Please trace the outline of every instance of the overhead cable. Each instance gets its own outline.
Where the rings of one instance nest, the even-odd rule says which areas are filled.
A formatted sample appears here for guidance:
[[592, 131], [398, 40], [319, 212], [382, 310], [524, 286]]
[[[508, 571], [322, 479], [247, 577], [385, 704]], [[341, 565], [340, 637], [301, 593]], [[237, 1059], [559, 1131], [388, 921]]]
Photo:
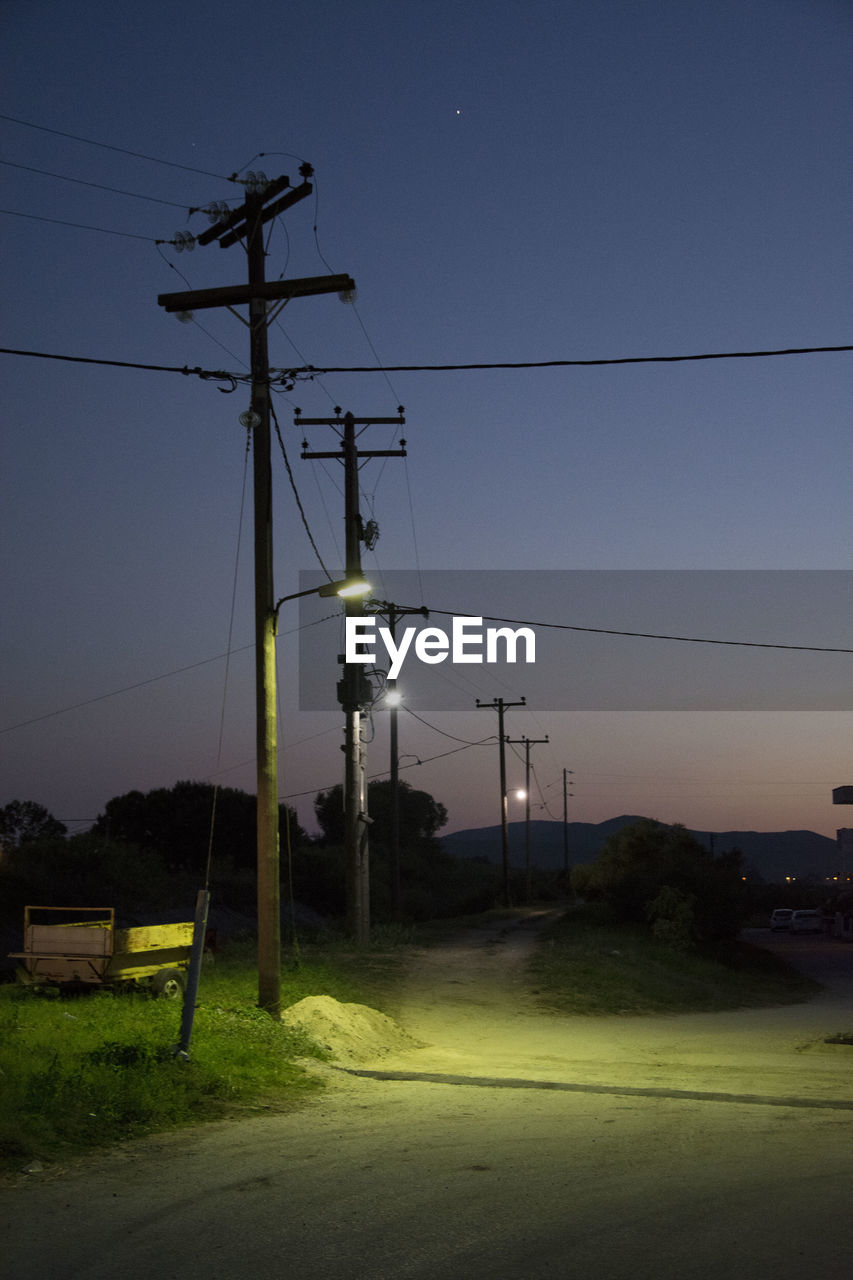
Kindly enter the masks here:
[[8, 115], [0, 113], [0, 119], [4, 120], [37, 130], [83, 143], [89, 145], [116, 152], [162, 165], [179, 169], [226, 181], [231, 179], [219, 174], [141, 153], [40, 125]]
[[[628, 357], [594, 359], [482, 364], [392, 366], [390, 372], [449, 371], [522, 369], [665, 363], [849, 352], [853, 351], [853, 344], [841, 345], [670, 356]], [[197, 368], [159, 366], [127, 361], [118, 361], [0, 347], [0, 354], [6, 354], [136, 368], [220, 378], [237, 382], [250, 380], [250, 374], [203, 371]], [[271, 368], [270, 385], [281, 385], [290, 390], [294, 381], [302, 378], [312, 381], [315, 376], [330, 373], [368, 372], [384, 373], [388, 368], [366, 367], [339, 367], [319, 368], [311, 365], [298, 368]], [[140, 240], [152, 238], [137, 236]], [[156, 244], [169, 243], [157, 240]]]
[[422, 724], [445, 737], [468, 746], [475, 746], [482, 745], [488, 742], [497, 740], [496, 735], [489, 735], [488, 737], [474, 741], [457, 737], [440, 729], [436, 726], [427, 721], [417, 714], [404, 704], [401, 704], [403, 710]]
[[332, 575], [323, 560], [309, 525], [288, 457], [279, 422], [274, 407], [270, 404], [270, 412], [291, 487], [307, 537], [319, 563], [328, 580], [332, 582]]
[[185, 376], [196, 376], [204, 380], [231, 382], [235, 387], [237, 383], [248, 379], [250, 375], [236, 375], [220, 370], [207, 370], [200, 367], [171, 366], [76, 356], [0, 347], [0, 354], [8, 354], [78, 363], [161, 372], [179, 373]]
[[308, 367], [294, 372], [300, 374], [365, 373], [477, 371], [569, 367], [584, 367], [612, 365], [684, 362], [844, 352], [853, 351], [853, 345], [833, 345], [761, 350], [717, 352], [666, 356], [648, 356], [513, 362], [490, 362], [455, 364], [387, 365], [378, 368], [371, 366]]
[[132, 192], [66, 175], [56, 173], [31, 166], [6, 160], [0, 158], [0, 164], [9, 167], [13, 167], [43, 176], [47, 176], [56, 179], [138, 199], [182, 209], [187, 210], [187, 205], [172, 201]]
[[514, 625], [606, 635], [673, 641], [686, 643], [719, 645], [765, 649], [853, 654], [853, 648], [789, 644], [735, 640], [622, 630], [500, 617], [489, 615], [477, 615], [437, 609], [427, 605], [429, 613], [446, 616], [476, 618], [486, 621]]
[[5, 209], [0, 209], [0, 214], [19, 217], [79, 229], [85, 229], [102, 233], [141, 240], [156, 244], [167, 243], [154, 237], [110, 229], [87, 224], [83, 224], [66, 220]]

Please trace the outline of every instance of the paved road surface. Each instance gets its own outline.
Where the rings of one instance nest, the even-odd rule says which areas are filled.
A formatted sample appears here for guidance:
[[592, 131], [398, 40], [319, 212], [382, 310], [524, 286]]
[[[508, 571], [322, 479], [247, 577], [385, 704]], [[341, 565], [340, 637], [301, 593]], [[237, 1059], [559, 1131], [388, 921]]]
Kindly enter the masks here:
[[442, 1280], [483, 1275], [491, 1280], [524, 1280], [595, 1275], [599, 1280], [716, 1278], [847, 1280], [853, 1270], [853, 1048], [824, 1045], [825, 1035], [853, 1029], [853, 947], [821, 939], [760, 937], [831, 979], [831, 989], [810, 1004], [783, 1009], [665, 1018], [537, 1018], [524, 1011], [522, 969], [534, 933], [473, 934], [441, 954], [425, 953], [413, 971], [402, 1022], [430, 1047], [330, 1074], [331, 1085], [320, 1101], [293, 1115], [268, 1117], [133, 1143], [55, 1178], [11, 1187], [0, 1196], [0, 1256], [10, 1277], [48, 1276], [53, 1280], [145, 1280], [297, 1277], [303, 1280]]

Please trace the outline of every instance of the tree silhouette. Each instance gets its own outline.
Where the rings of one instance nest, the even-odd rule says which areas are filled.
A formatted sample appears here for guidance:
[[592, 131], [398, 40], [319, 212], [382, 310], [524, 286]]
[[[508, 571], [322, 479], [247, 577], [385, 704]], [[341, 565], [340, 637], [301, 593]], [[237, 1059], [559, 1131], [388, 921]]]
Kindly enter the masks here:
[[[399, 782], [399, 830], [401, 847], [423, 846], [432, 843], [436, 834], [447, 822], [447, 809], [426, 792], [413, 789], [407, 782]], [[371, 819], [370, 836], [371, 845], [389, 846], [391, 842], [393, 784], [388, 780], [368, 783], [368, 812]], [[339, 784], [327, 791], [318, 793], [314, 804], [315, 814], [322, 833], [321, 844], [342, 844], [344, 839], [343, 787]]]
[[66, 835], [67, 829], [64, 824], [52, 816], [46, 808], [32, 801], [13, 800], [0, 809], [0, 849], [12, 849], [39, 841], [62, 838]]
[[[253, 795], [234, 788], [216, 788], [210, 783], [180, 781], [172, 787], [153, 790], [147, 793], [132, 791], [109, 800], [92, 831], [108, 840], [132, 845], [159, 853], [172, 870], [199, 870], [204, 867], [213, 830], [212, 852], [215, 857], [228, 859], [234, 867], [250, 868], [256, 864], [256, 800]], [[289, 817], [292, 843], [296, 845], [305, 840], [305, 834], [299, 826], [294, 812], [280, 805], [281, 831]]]

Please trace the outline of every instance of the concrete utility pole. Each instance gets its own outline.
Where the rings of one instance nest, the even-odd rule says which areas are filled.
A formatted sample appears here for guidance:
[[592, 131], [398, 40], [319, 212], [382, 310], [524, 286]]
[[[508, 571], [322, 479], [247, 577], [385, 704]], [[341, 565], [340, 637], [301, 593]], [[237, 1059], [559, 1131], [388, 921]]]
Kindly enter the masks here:
[[[366, 775], [366, 746], [362, 729], [363, 709], [371, 701], [371, 689], [361, 663], [344, 664], [343, 680], [339, 683], [339, 699], [345, 712], [344, 839], [347, 870], [347, 910], [349, 931], [359, 945], [367, 945], [370, 932], [368, 813]], [[345, 475], [346, 578], [353, 579], [361, 575], [360, 545], [365, 539], [365, 530], [360, 517], [358, 483], [359, 459], [406, 456], [404, 439], [399, 450], [360, 450], [357, 445], [356, 426], [384, 425], [406, 425], [401, 405], [397, 417], [356, 418], [349, 411], [341, 417], [341, 410], [336, 407], [334, 418], [303, 418], [297, 409], [294, 421], [298, 426], [325, 425], [336, 430], [341, 440], [340, 451], [308, 452], [307, 440], [303, 442], [302, 459], [336, 459], [343, 463]], [[363, 600], [348, 598], [345, 602], [346, 617], [364, 616]]]
[[[390, 770], [391, 796], [391, 844], [392, 902], [395, 920], [400, 921], [402, 917], [402, 902], [400, 860], [398, 716], [399, 702], [396, 679], [389, 678], [386, 683], [386, 697], [389, 706]], [[414, 608], [403, 607], [389, 602], [372, 600], [368, 605], [368, 612], [387, 619], [391, 640], [396, 642], [396, 621], [404, 616], [418, 615], [428, 619], [429, 611], [426, 607]]]
[[246, 189], [245, 202], [196, 238], [201, 246], [217, 240], [224, 249], [244, 239], [248, 258], [248, 284], [160, 295], [157, 302], [169, 312], [249, 304], [251, 371], [251, 410], [244, 420], [253, 434], [256, 690], [258, 959], [258, 1005], [276, 1019], [280, 1016], [280, 918], [277, 725], [276, 721], [275, 600], [273, 585], [271, 452], [270, 447], [270, 378], [267, 331], [274, 314], [269, 305], [277, 301], [282, 305], [292, 297], [333, 292], [348, 293], [356, 287], [349, 276], [330, 276], [265, 282], [264, 224], [310, 194], [313, 189], [307, 178], [314, 172], [308, 164], [300, 166], [301, 185], [292, 189], [286, 176]]
[[498, 737], [501, 802], [502, 871], [503, 895], [503, 905], [508, 908], [510, 904], [507, 809], [504, 715], [506, 710], [513, 707], [526, 705], [526, 700], [523, 696], [519, 702], [509, 703], [498, 697], [488, 704], [475, 700], [478, 709], [494, 709], [498, 711], [499, 729]]
[[545, 739], [535, 740], [525, 737], [515, 740], [507, 738], [507, 743], [523, 743], [525, 747], [525, 883], [526, 902], [529, 904], [531, 897], [531, 865], [530, 832], [530, 751], [531, 745], [548, 743], [550, 738], [546, 735]]

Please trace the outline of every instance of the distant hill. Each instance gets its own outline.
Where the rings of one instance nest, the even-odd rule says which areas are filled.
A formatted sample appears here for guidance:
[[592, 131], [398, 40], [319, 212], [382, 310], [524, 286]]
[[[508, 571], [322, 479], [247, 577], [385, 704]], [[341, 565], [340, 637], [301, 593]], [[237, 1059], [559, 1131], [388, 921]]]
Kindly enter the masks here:
[[[704, 846], [718, 854], [736, 848], [743, 854], [747, 874], [751, 873], [770, 883], [781, 883], [788, 876], [820, 880], [839, 871], [836, 844], [834, 840], [810, 830], [775, 832], [723, 832], [691, 831], [692, 835]], [[592, 861], [612, 833], [639, 820], [639, 815], [625, 815], [597, 824], [572, 822], [567, 825], [569, 866]], [[456, 832], [442, 837], [441, 842], [446, 852], [461, 858], [481, 859], [496, 863], [501, 861], [501, 828], [495, 826]], [[537, 820], [530, 823], [531, 865], [546, 870], [560, 870], [564, 864], [563, 822]], [[523, 867], [525, 859], [525, 823], [516, 821], [508, 826], [509, 858], [512, 866]]]

